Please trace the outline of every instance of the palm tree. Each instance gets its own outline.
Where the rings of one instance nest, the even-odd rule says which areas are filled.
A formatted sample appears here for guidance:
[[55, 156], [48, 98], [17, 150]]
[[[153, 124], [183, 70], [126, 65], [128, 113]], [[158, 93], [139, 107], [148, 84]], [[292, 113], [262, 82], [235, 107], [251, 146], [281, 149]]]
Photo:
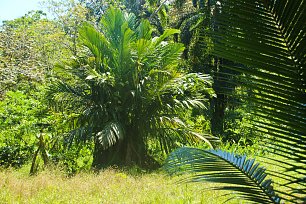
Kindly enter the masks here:
[[199, 139], [210, 142], [200, 134], [193, 132], [184, 121], [184, 113], [195, 108], [203, 108], [205, 99], [204, 94], [208, 95], [212, 93], [209, 87], [210, 81], [208, 76], [196, 73], [185, 73], [179, 69], [180, 56], [184, 48], [182, 44], [164, 40], [179, 32], [174, 29], [166, 30], [161, 36], [152, 38], [152, 30], [148, 21], [144, 20], [138, 23], [134, 15], [129, 15], [111, 6], [103, 16], [98, 29], [86, 22], [79, 32], [80, 40], [88, 50], [88, 54], [83, 57], [79, 57], [62, 67], [65, 70], [70, 70], [70, 74], [74, 80], [61, 79], [54, 88], [62, 102], [66, 101], [70, 108], [80, 112], [75, 121], [76, 128], [71, 132], [71, 136], [80, 140], [93, 140], [95, 145], [93, 166], [98, 167], [111, 164], [127, 164], [134, 163], [142, 166], [149, 160], [148, 147], [149, 143], [158, 143], [161, 150], [167, 153], [176, 146], [176, 141], [185, 144], [189, 144]]
[[[213, 53], [219, 57], [238, 63], [234, 65], [222, 65], [227, 68], [241, 73], [242, 86], [252, 89], [253, 93], [248, 99], [253, 102], [252, 114], [257, 116], [254, 125], [258, 133], [262, 133], [262, 146], [268, 151], [276, 155], [271, 158], [283, 168], [283, 172], [268, 171], [268, 174], [285, 180], [282, 190], [277, 190], [281, 198], [287, 202], [298, 203], [306, 202], [306, 186], [305, 182], [306, 174], [306, 108], [305, 104], [306, 98], [305, 67], [306, 52], [306, 1], [270, 0], [261, 1], [243, 0], [220, 0], [219, 6], [221, 11], [216, 17], [216, 30], [212, 35], [216, 41]], [[188, 156], [195, 165], [195, 170], [204, 172], [208, 170], [200, 166], [196, 166], [197, 162], [194, 158], [199, 155], [197, 151], [193, 153], [176, 154], [181, 158]], [[182, 164], [179, 159], [175, 159], [174, 166]], [[254, 196], [249, 197], [245, 198], [251, 201]], [[203, 158], [208, 156], [202, 153]], [[241, 161], [244, 165], [247, 161]], [[238, 171], [243, 172], [239, 167]]]

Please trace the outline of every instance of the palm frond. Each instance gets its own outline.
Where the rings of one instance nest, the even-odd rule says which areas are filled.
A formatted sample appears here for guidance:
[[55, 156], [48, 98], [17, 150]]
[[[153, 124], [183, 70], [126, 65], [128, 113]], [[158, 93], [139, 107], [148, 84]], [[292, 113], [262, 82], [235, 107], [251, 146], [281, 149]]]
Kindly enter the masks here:
[[85, 46], [90, 49], [91, 53], [94, 55], [96, 60], [98, 65], [102, 59], [108, 56], [112, 50], [108, 41], [103, 34], [102, 34], [95, 29], [94, 26], [88, 23], [84, 23], [82, 27], [79, 30], [80, 39]]
[[76, 141], [78, 143], [84, 143], [84, 142], [92, 140], [93, 136], [93, 128], [89, 126], [84, 126], [76, 128], [75, 128], [67, 133], [64, 138], [64, 145], [70, 148], [73, 143], [73, 141]]
[[122, 126], [117, 122], [109, 122], [107, 123], [106, 123], [101, 131], [96, 134], [96, 136], [100, 143], [103, 148], [106, 149], [115, 144], [120, 140], [123, 140], [124, 136], [124, 134]]
[[166, 30], [165, 30], [163, 34], [161, 36], [157, 37], [156, 36], [153, 40], [155, 45], [159, 45], [162, 42], [167, 38], [175, 34], [178, 34], [180, 31], [176, 29], [168, 29]]
[[194, 181], [198, 182], [203, 181], [222, 183], [222, 187], [218, 187], [218, 189], [235, 191], [239, 197], [255, 203], [280, 203], [280, 199], [276, 194], [272, 186], [273, 181], [270, 179], [266, 179], [267, 174], [265, 172], [265, 168], [259, 166], [259, 163], [255, 163], [255, 159], [247, 159], [246, 156], [242, 156], [220, 150], [206, 150], [195, 148], [184, 147], [178, 149], [169, 155], [165, 163], [164, 168], [170, 175], [188, 173], [187, 181]]
[[[243, 85], [252, 89], [253, 96], [249, 99], [253, 101], [252, 114], [258, 116], [255, 122], [255, 128], [259, 131], [265, 133], [263, 146], [268, 150], [280, 156], [279, 163], [283, 164], [284, 170], [288, 173], [294, 173], [300, 177], [304, 178], [306, 174], [306, 150], [305, 146], [306, 136], [306, 108], [305, 103], [306, 99], [305, 66], [306, 57], [305, 53], [306, 49], [306, 0], [297, 1], [279, 0], [256, 1], [248, 0], [243, 1], [237, 0], [221, 0], [218, 9], [212, 32], [215, 41], [214, 52], [216, 56], [238, 63], [234, 65], [225, 64], [221, 65], [229, 69], [242, 73], [244, 83]], [[305, 202], [306, 191], [301, 187], [303, 178], [293, 183], [301, 185], [301, 186], [290, 186], [286, 191], [280, 192], [292, 202]]]
[[168, 80], [166, 84], [165, 82], [161, 87], [159, 91], [161, 93], [168, 93], [170, 92], [175, 93], [179, 95], [183, 95], [187, 97], [188, 97], [188, 94], [198, 92], [199, 90], [203, 93], [205, 93], [213, 96], [213, 91], [211, 87], [212, 85], [212, 80], [210, 76], [205, 74], [197, 73], [188, 73], [190, 74], [178, 75], [171, 80]]
[[138, 39], [143, 39], [150, 40], [152, 36], [152, 31], [153, 31], [151, 27], [150, 22], [147, 20], [142, 20], [140, 24], [137, 28], [136, 30], [138, 37]]

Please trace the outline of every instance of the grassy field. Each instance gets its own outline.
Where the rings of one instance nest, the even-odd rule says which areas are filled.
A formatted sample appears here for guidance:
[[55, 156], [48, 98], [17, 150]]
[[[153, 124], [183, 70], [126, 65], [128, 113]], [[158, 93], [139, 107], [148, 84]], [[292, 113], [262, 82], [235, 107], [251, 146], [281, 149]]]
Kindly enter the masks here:
[[[31, 203], [35, 204], [42, 203], [118, 203], [217, 203], [223, 203], [227, 198], [221, 195], [226, 192], [207, 190], [204, 188], [216, 187], [216, 184], [206, 183], [177, 184], [178, 178], [171, 178], [161, 173], [129, 173], [114, 169], [106, 169], [98, 174], [92, 173], [81, 173], [69, 178], [58, 170], [47, 170], [29, 178], [27, 168], [19, 170], [4, 170], [0, 171], [0, 203]], [[237, 200], [232, 202], [237, 204]]]
[[[0, 170], [0, 204], [12, 204], [19, 203], [32, 204], [48, 203], [52, 204], [97, 203], [115, 204], [120, 203], [179, 203], [200, 203], [217, 204], [222, 203], [231, 197], [223, 195], [230, 194], [234, 192], [210, 190], [209, 188], [218, 187], [218, 184], [210, 183], [178, 183], [183, 177], [177, 177], [171, 178], [162, 172], [154, 172], [148, 173], [135, 168], [132, 168], [126, 171], [113, 168], [109, 168], [98, 173], [90, 172], [85, 172], [69, 177], [62, 171], [58, 168], [50, 168], [45, 170], [34, 176], [29, 176], [29, 165], [19, 169], [10, 169]], [[271, 170], [280, 171], [279, 166], [266, 163], [264, 166]], [[274, 186], [281, 187], [276, 184], [285, 182], [278, 178], [274, 178]], [[246, 203], [236, 199], [229, 202], [230, 204], [235, 203]], [[262, 163], [268, 160], [261, 158], [256, 159]]]

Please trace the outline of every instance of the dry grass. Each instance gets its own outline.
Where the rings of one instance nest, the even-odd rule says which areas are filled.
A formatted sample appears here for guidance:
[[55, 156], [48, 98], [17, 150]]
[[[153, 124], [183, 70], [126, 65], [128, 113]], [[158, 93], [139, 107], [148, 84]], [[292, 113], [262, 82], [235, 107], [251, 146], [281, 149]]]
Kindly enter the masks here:
[[[64, 204], [103, 203], [107, 204], [128, 203], [160, 203], [164, 204], [173, 203], [192, 203], [217, 204], [222, 203], [230, 197], [222, 196], [231, 192], [225, 191], [218, 191], [208, 190], [209, 188], [218, 187], [218, 184], [205, 182], [199, 183], [178, 184], [178, 180], [183, 178], [171, 178], [160, 172], [150, 173], [141, 172], [140, 170], [130, 169], [127, 171], [111, 168], [104, 170], [97, 174], [92, 172], [80, 173], [72, 177], [68, 177], [59, 168], [50, 168], [42, 172], [35, 176], [29, 176], [29, 165], [18, 170], [8, 169], [4, 170], [0, 170], [0, 204], [13, 204], [17, 203], [34, 204], [56, 203]], [[281, 168], [266, 163], [266, 167], [277, 172]], [[276, 184], [285, 182], [278, 178], [274, 178], [276, 182], [274, 186], [281, 187]], [[239, 200], [232, 200], [228, 203], [246, 203]], [[258, 158], [259, 161], [263, 163], [270, 160]]]
[[126, 172], [113, 169], [108, 169], [103, 171], [98, 174], [90, 173], [82, 173], [70, 178], [66, 177], [60, 170], [47, 170], [35, 176], [29, 177], [27, 171], [23, 169], [18, 171], [14, 170], [6, 170], [0, 171], [0, 203], [24, 203], [28, 204], [49, 203], [110, 203], [195, 203], [221, 203], [225, 201], [227, 197], [220, 196], [225, 193], [220, 191], [205, 190], [205, 188], [211, 187], [215, 184], [206, 183], [176, 184], [176, 179], [172, 179], [160, 173], [151, 173], [130, 175]]

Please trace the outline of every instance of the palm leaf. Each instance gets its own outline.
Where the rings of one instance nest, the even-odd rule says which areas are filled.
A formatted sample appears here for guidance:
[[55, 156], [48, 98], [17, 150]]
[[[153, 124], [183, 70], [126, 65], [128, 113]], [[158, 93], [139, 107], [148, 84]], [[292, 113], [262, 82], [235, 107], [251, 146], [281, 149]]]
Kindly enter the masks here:
[[123, 140], [124, 136], [124, 134], [122, 126], [117, 122], [109, 122], [105, 124], [102, 130], [96, 134], [96, 136], [99, 141], [104, 149], [106, 149], [115, 144], [120, 140]]
[[181, 33], [180, 32], [180, 31], [176, 29], [169, 29], [165, 30], [163, 34], [160, 36], [153, 39], [154, 40], [154, 44], [157, 45], [158, 45], [162, 42], [167, 38], [175, 34]]
[[88, 23], [84, 23], [82, 27], [79, 30], [80, 39], [85, 46], [90, 49], [91, 53], [94, 55], [97, 62], [97, 64], [99, 64], [101, 60], [109, 55], [112, 50], [111, 50], [109, 42], [107, 40], [104, 35], [103, 35], [94, 28], [94, 26]]
[[280, 203], [280, 199], [276, 194], [272, 186], [273, 181], [270, 179], [266, 179], [267, 175], [264, 168], [259, 166], [254, 159], [247, 159], [246, 156], [242, 156], [220, 150], [206, 150], [195, 148], [182, 147], [178, 149], [170, 154], [166, 161], [164, 168], [170, 175], [188, 173], [187, 181], [199, 182], [204, 181], [222, 183], [222, 187], [215, 188], [221, 190], [229, 190], [237, 192], [237, 196], [256, 203]]
[[[244, 78], [239, 81], [252, 90], [253, 95], [250, 99], [254, 105], [252, 112], [257, 118], [254, 122], [256, 129], [264, 134], [263, 145], [267, 150], [282, 158], [277, 161], [284, 166], [287, 175], [292, 174], [302, 178], [306, 177], [306, 150], [305, 146], [306, 136], [306, 108], [305, 104], [306, 98], [305, 68], [306, 34], [306, 0], [297, 1], [279, 0], [254, 1], [249, 0], [222, 0], [218, 8], [218, 13], [215, 20], [212, 34], [215, 40], [214, 55], [235, 62], [237, 65], [222, 65], [223, 67], [240, 72]], [[280, 193], [291, 202], [305, 202], [306, 192], [304, 179], [295, 180], [292, 177], [291, 185], [287, 182], [286, 189]]]

